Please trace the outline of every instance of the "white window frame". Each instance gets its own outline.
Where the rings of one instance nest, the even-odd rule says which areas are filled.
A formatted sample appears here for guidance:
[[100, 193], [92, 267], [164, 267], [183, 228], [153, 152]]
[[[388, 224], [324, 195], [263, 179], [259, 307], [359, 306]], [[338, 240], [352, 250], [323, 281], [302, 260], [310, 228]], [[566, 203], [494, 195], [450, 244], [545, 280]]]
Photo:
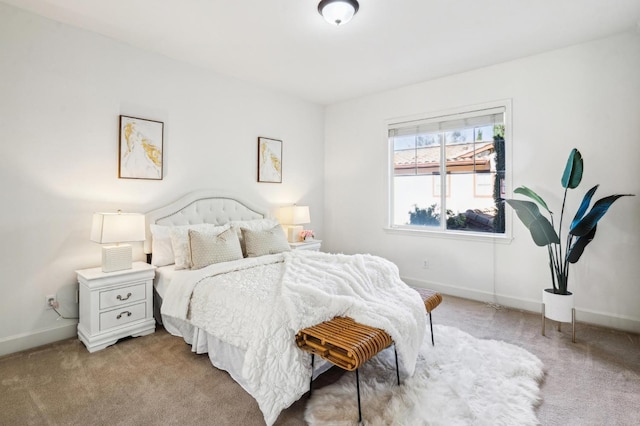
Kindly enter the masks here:
[[448, 230], [445, 225], [438, 227], [430, 227], [411, 225], [397, 225], [393, 223], [394, 195], [394, 149], [393, 144], [389, 142], [389, 129], [400, 124], [417, 121], [425, 122], [432, 121], [441, 121], [457, 115], [463, 116], [473, 112], [504, 107], [505, 145], [505, 176], [504, 183], [506, 198], [512, 194], [512, 170], [513, 166], [512, 157], [513, 146], [512, 139], [512, 104], [511, 99], [503, 99], [479, 104], [439, 111], [395, 118], [386, 120], [384, 138], [388, 155], [387, 160], [387, 167], [386, 222], [384, 230], [389, 233], [405, 235], [444, 238], [462, 239], [476, 241], [488, 241], [508, 243], [512, 240], [512, 232], [513, 214], [511, 209], [505, 209], [505, 232], [500, 234], [481, 232]]

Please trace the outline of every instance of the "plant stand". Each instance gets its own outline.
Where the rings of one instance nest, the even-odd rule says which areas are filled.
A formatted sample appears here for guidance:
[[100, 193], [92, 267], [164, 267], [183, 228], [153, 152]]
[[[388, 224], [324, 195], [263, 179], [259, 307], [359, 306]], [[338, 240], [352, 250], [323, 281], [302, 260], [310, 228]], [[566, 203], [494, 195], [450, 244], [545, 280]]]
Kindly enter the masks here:
[[[572, 308], [571, 313], [572, 317], [571, 321], [572, 327], [572, 342], [574, 343], [576, 342], [575, 337], [575, 308]], [[546, 323], [545, 310], [545, 305], [543, 302], [542, 307], [542, 336], [545, 336], [545, 327]], [[557, 328], [560, 333], [561, 330], [561, 324], [562, 324], [559, 320], [557, 323]]]
[[[573, 299], [573, 295], [571, 293], [568, 295], [561, 295], [555, 294], [546, 290], [543, 290], [542, 317], [542, 336], [545, 336], [546, 318], [557, 321], [557, 328], [560, 333], [561, 329], [561, 322], [571, 322], [572, 326], [572, 342], [575, 343], [575, 311]], [[547, 305], [550, 308], [547, 310]]]

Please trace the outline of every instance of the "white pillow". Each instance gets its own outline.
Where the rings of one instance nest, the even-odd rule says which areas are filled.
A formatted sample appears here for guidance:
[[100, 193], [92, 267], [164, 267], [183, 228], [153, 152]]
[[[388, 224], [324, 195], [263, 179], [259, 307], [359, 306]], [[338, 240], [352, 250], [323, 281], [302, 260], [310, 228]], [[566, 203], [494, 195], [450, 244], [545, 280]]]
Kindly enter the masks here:
[[263, 218], [265, 219], [243, 220], [230, 221], [231, 226], [236, 229], [240, 242], [244, 256], [247, 257], [247, 254], [243, 235], [240, 229], [245, 229], [253, 231], [261, 231], [271, 229], [278, 224], [279, 227], [279, 222], [274, 218]]
[[227, 224], [220, 226], [209, 224], [199, 224], [195, 225], [189, 225], [173, 227], [170, 232], [170, 236], [174, 255], [175, 265], [175, 269], [190, 269], [191, 265], [190, 261], [191, 257], [189, 245], [189, 237], [188, 233], [190, 229], [208, 233], [213, 235], [217, 235], [229, 229], [231, 225]]
[[231, 226], [239, 228], [242, 228], [254, 231], [260, 231], [270, 229], [279, 224], [276, 218], [263, 218], [265, 219], [243, 220], [236, 220], [230, 222]]
[[269, 254], [274, 254], [291, 250], [281, 225], [277, 225], [273, 228], [261, 231], [255, 231], [243, 228], [241, 228], [246, 248], [247, 257], [256, 257]]
[[191, 260], [191, 269], [198, 269], [216, 263], [242, 259], [243, 255], [238, 237], [236, 231], [232, 229], [228, 229], [220, 234], [215, 235], [210, 232], [203, 232], [192, 229], [188, 230]]
[[164, 266], [173, 264], [175, 259], [170, 236], [170, 229], [173, 227], [166, 226], [162, 226], [154, 224], [150, 224], [150, 229], [152, 236], [152, 257], [151, 264], [155, 266]]

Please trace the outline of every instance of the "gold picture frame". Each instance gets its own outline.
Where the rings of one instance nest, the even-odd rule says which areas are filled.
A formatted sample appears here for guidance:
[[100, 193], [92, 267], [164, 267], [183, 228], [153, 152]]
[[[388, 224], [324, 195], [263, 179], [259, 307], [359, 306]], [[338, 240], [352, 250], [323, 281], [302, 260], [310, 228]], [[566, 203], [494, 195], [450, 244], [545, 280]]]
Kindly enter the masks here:
[[282, 141], [275, 139], [263, 137], [258, 137], [258, 182], [278, 183], [282, 183]]
[[120, 114], [118, 177], [126, 179], [142, 179], [159, 180], [163, 179], [163, 122], [127, 116]]

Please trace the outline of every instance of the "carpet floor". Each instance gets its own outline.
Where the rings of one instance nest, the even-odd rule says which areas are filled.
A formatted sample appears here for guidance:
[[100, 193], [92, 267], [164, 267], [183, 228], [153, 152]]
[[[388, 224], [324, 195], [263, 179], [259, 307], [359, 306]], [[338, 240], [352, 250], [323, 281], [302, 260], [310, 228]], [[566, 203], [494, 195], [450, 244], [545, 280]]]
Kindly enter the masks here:
[[[173, 337], [160, 327], [150, 336], [123, 340], [104, 350], [90, 354], [77, 339], [70, 339], [22, 352], [0, 357], [0, 425], [263, 425], [262, 416], [255, 401], [224, 372], [212, 367], [206, 355], [194, 355], [182, 339]], [[496, 309], [483, 303], [445, 296], [443, 303], [434, 311], [434, 323], [457, 328], [477, 338], [501, 340], [519, 346], [537, 356], [544, 364], [545, 377], [540, 386], [541, 403], [535, 413], [541, 425], [640, 425], [640, 336], [578, 323], [576, 329], [577, 342], [572, 344], [570, 327], [565, 325], [560, 333], [548, 323], [546, 336], [540, 336], [540, 314], [507, 309]], [[307, 400], [305, 396], [281, 413], [276, 425], [303, 425]], [[314, 382], [314, 390], [336, 383], [345, 373], [335, 367]]]

